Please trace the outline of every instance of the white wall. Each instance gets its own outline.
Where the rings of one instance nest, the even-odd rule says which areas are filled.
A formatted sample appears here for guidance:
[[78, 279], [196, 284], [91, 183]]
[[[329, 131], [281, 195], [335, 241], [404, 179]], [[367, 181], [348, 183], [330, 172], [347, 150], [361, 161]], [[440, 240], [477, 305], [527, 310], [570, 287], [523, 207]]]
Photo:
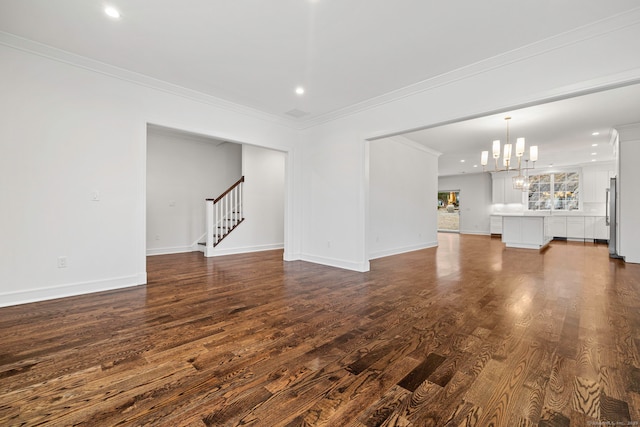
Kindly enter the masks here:
[[[300, 133], [242, 107], [231, 106], [197, 94], [152, 88], [152, 83], [136, 83], [136, 75], [130, 79], [119, 70], [86, 61], [80, 67], [0, 44], [0, 121], [0, 198], [2, 205], [0, 226], [0, 306], [146, 283], [145, 199], [146, 195], [146, 134], [147, 122], [227, 140], [291, 151]], [[293, 240], [301, 234], [295, 231], [289, 233], [294, 253], [300, 245]], [[58, 256], [67, 256], [68, 268], [57, 268]], [[99, 191], [100, 201], [92, 201], [94, 191]], [[95, 66], [101, 72], [89, 70]]]
[[369, 255], [371, 259], [429, 247], [437, 246], [437, 190], [436, 185], [438, 162], [438, 155], [416, 143], [400, 141], [398, 137], [370, 142], [369, 181], [370, 185], [369, 200]]
[[460, 190], [460, 233], [465, 234], [490, 234], [490, 215], [492, 207], [492, 190], [491, 175], [488, 173], [480, 173], [476, 174], [464, 174], [452, 176], [444, 176], [438, 178], [438, 191], [456, 190]]
[[623, 256], [626, 262], [640, 263], [640, 192], [637, 185], [640, 181], [640, 170], [637, 165], [640, 158], [640, 122], [618, 127], [619, 137], [619, 164], [618, 187], [620, 213], [619, 218], [619, 255]]
[[[368, 270], [368, 220], [366, 206], [370, 190], [366, 176], [365, 141], [468, 117], [508, 110], [546, 100], [554, 99], [640, 79], [640, 45], [640, 25], [634, 16], [626, 15], [569, 33], [426, 80], [391, 100], [386, 97], [370, 101], [363, 105], [330, 115], [305, 132], [306, 137], [301, 146], [300, 161], [303, 172], [300, 193], [301, 209], [301, 258], [358, 270]], [[594, 57], [606, 57], [607, 61], [593, 61]]]
[[[0, 121], [0, 198], [3, 212], [0, 221], [0, 306], [9, 304], [145, 283], [145, 228], [146, 124], [151, 123], [223, 139], [287, 151], [285, 259], [302, 259], [359, 270], [368, 270], [369, 191], [367, 141], [470, 116], [501, 111], [556, 98], [640, 80], [640, 12], [621, 15], [430, 79], [410, 88], [319, 118], [301, 132], [285, 126], [271, 116], [149, 79], [20, 39], [0, 36]], [[60, 255], [68, 256], [68, 268], [58, 269], [55, 262]], [[94, 190], [100, 192], [100, 201], [91, 201]]]
[[365, 218], [367, 214], [366, 201], [364, 194], [368, 164], [365, 141], [349, 130], [339, 130], [335, 132], [314, 129], [310, 131], [301, 148], [300, 160], [302, 172], [299, 196], [301, 204], [301, 259], [358, 271], [365, 271], [369, 270], [368, 257], [368, 249], [365, 242], [367, 225]]
[[214, 249], [214, 255], [221, 255], [284, 248], [285, 170], [286, 154], [282, 152], [249, 145], [242, 145], [242, 167], [245, 180], [243, 187], [244, 212], [245, 220]]
[[182, 134], [161, 128], [150, 126], [147, 133], [147, 189], [146, 193], [147, 221], [147, 255], [194, 251], [194, 246], [204, 235], [206, 230], [205, 215], [205, 199], [217, 197], [242, 176], [242, 145], [193, 135]]

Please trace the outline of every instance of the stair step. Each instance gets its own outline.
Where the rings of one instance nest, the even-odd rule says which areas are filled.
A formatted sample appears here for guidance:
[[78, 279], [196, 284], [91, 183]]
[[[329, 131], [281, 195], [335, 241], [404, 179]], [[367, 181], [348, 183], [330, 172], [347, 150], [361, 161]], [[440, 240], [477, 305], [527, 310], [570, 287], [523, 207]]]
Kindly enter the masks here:
[[[232, 230], [236, 228], [239, 224], [243, 222], [245, 218], [239, 218], [235, 220], [227, 220], [233, 223], [223, 226], [217, 226], [218, 233], [213, 235], [213, 247], [217, 246], [226, 236], [230, 234]], [[198, 242], [198, 245], [206, 247], [206, 241]]]

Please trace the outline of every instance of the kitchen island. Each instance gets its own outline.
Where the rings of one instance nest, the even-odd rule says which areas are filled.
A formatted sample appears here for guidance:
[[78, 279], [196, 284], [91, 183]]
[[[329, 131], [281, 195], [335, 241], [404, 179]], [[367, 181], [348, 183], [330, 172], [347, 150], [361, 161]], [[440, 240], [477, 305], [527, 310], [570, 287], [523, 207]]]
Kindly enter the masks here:
[[549, 244], [553, 237], [549, 234], [549, 217], [545, 215], [516, 215], [512, 216], [502, 216], [502, 241], [510, 248], [514, 248], [535, 249], [540, 250]]

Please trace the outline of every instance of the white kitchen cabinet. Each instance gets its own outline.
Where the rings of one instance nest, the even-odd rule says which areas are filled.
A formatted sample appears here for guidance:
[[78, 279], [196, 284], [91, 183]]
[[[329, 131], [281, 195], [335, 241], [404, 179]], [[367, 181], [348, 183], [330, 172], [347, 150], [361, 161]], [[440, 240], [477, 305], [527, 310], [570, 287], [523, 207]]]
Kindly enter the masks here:
[[603, 216], [585, 216], [584, 219], [585, 225], [585, 229], [584, 238], [590, 240], [609, 240], [609, 228], [606, 224], [606, 218]]
[[597, 216], [599, 217], [594, 217], [594, 239], [609, 240], [609, 227], [606, 223], [606, 217], [602, 216]]
[[595, 199], [595, 201], [601, 203], [606, 203], [606, 191], [610, 184], [609, 176], [613, 173], [607, 170], [606, 170], [596, 171]]
[[613, 173], [612, 171], [613, 165], [605, 164], [606, 165], [590, 166], [584, 167], [582, 171], [582, 201], [585, 203], [605, 203], [606, 195], [606, 190], [609, 186], [609, 178]]
[[566, 217], [566, 237], [572, 239], [585, 239], [585, 217]]
[[493, 234], [502, 234], [502, 226], [503, 222], [502, 220], [502, 216], [497, 216], [494, 215], [490, 216], [490, 233]]
[[595, 202], [596, 188], [596, 172], [595, 168], [590, 168], [584, 167], [582, 175], [582, 201], [586, 203], [590, 203]]
[[504, 188], [505, 184], [504, 178], [499, 176], [496, 174], [492, 174], [492, 200], [493, 204], [505, 204], [504, 192]]
[[551, 239], [545, 232], [546, 228], [545, 226], [548, 220], [547, 216], [505, 216], [503, 219], [503, 229], [502, 240], [508, 248], [540, 249], [546, 246]]
[[590, 216], [586, 217], [584, 217], [584, 238], [587, 239], [595, 239], [595, 223], [596, 217]]
[[550, 216], [549, 219], [549, 233], [552, 237], [556, 237], [567, 238], [567, 224], [565, 216]]
[[492, 173], [492, 202], [495, 204], [501, 204], [522, 203], [523, 199], [523, 191], [514, 189], [512, 179], [516, 172], [512, 172], [508, 174], [503, 172], [501, 173]]

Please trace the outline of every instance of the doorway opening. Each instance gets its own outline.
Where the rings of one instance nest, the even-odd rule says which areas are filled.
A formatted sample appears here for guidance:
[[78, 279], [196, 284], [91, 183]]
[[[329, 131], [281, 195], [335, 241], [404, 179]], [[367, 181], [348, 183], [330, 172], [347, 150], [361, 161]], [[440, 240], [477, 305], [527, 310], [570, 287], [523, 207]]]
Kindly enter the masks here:
[[147, 124], [146, 167], [146, 255], [170, 254], [183, 252], [206, 251], [207, 215], [205, 200], [215, 198], [222, 194], [241, 177], [245, 178], [245, 185], [241, 192], [244, 222], [221, 245], [216, 247], [214, 256], [285, 248], [286, 206], [285, 193], [287, 189], [286, 177], [287, 153], [274, 149], [224, 140], [220, 138], [152, 124]]
[[448, 191], [438, 191], [438, 232], [454, 232], [459, 233], [460, 229], [460, 190], [452, 190]]

